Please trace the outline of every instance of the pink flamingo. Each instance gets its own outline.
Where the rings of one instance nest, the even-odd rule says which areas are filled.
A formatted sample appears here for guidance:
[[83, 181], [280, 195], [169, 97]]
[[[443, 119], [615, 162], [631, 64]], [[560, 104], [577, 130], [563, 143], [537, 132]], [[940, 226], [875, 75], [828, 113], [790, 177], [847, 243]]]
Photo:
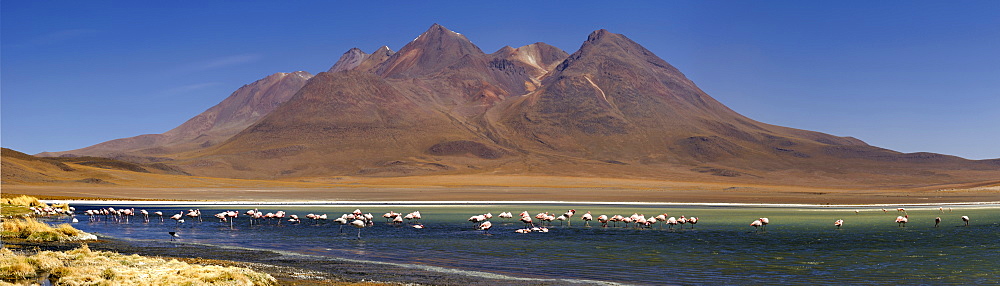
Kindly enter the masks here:
[[895, 221], [901, 227], [905, 227], [905, 225], [908, 221], [908, 216], [898, 216]]
[[478, 228], [479, 230], [483, 230], [484, 232], [484, 234], [488, 234], [488, 230], [492, 227], [492, 223], [489, 221], [485, 221], [479, 225]]
[[361, 239], [360, 233], [361, 235], [361, 229], [367, 226], [367, 223], [362, 220], [358, 219], [351, 222], [351, 225], [357, 228], [358, 230], [358, 239]]
[[607, 227], [608, 221], [609, 223], [609, 217], [606, 215], [600, 215], [597, 220], [602, 224], [602, 227]]
[[841, 219], [839, 219], [835, 221], [834, 224], [837, 228], [838, 229], [840, 229], [843, 223], [843, 220]]
[[699, 220], [700, 219], [696, 217], [692, 217], [688, 219], [688, 223], [690, 224], [692, 229], [693, 229], [695, 225]]
[[184, 221], [181, 219], [183, 215], [183, 212], [181, 212], [179, 213], [174, 215], [169, 218], [172, 219], [176, 221], [177, 223], [181, 223]]
[[965, 226], [969, 226], [970, 220], [971, 219], [967, 216], [962, 216], [961, 219], [965, 222]]
[[593, 218], [592, 215], [590, 211], [589, 211], [580, 217], [584, 222], [585, 220], [585, 227], [589, 227], [589, 222], [594, 219]]
[[333, 221], [336, 222], [340, 225], [340, 233], [343, 233], [343, 225], [345, 225], [348, 223], [347, 220], [347, 214], [345, 214], [338, 218]]
[[939, 227], [939, 223], [941, 222], [941, 218], [940, 217], [936, 217], [935, 219], [935, 223], [934, 227]]
[[532, 218], [529, 216], [522, 216], [520, 219], [520, 221], [524, 223], [526, 225], [534, 226], [533, 223]]
[[567, 225], [567, 226], [571, 226], [571, 218], [575, 215], [576, 211], [575, 209], [571, 209], [562, 215], [566, 217]]
[[665, 224], [669, 225], [667, 226], [669, 227], [667, 228], [672, 230], [673, 226], [677, 225], [678, 223], [677, 219], [674, 217], [669, 217], [668, 219], [667, 217]]
[[760, 229], [762, 226], [763, 225], [760, 219], [754, 221], [749, 225], [755, 227], [755, 230], [760, 230]]

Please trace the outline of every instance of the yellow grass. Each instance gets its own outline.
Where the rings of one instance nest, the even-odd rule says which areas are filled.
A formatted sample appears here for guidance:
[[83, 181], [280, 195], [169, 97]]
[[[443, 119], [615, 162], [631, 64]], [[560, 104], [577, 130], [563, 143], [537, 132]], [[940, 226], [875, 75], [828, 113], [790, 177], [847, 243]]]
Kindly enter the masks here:
[[[0, 204], [6, 205], [21, 206], [47, 207], [48, 205], [40, 201], [36, 198], [30, 196], [22, 195], [15, 197], [8, 197], [0, 198]], [[68, 206], [65, 207], [68, 209]]]
[[0, 236], [5, 239], [12, 238], [24, 239], [31, 241], [64, 241], [79, 240], [96, 239], [93, 235], [88, 234], [75, 228], [68, 224], [62, 224], [54, 228], [45, 223], [36, 220], [32, 218], [24, 219], [5, 219], [2, 224], [2, 230], [0, 230]]
[[278, 281], [268, 274], [256, 272], [245, 268], [216, 266], [212, 265], [196, 265], [180, 262], [174, 259], [167, 260], [136, 255], [122, 255], [114, 252], [98, 251], [91, 251], [86, 244], [77, 249], [63, 252], [45, 251], [29, 256], [20, 255], [7, 249], [0, 250], [0, 279], [8, 281], [23, 282], [48, 274], [55, 285], [274, 285]]

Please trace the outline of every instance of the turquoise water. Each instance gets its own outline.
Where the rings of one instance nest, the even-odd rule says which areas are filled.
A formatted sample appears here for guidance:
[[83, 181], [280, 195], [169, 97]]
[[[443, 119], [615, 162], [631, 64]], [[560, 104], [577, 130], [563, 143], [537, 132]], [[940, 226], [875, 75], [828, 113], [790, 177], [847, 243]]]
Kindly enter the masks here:
[[[104, 220], [90, 223], [83, 215], [75, 226], [80, 229], [128, 239], [170, 240], [166, 232], [175, 231], [181, 234], [180, 241], [287, 251], [305, 254], [407, 264], [419, 264], [532, 278], [581, 279], [631, 284], [907, 284], [1000, 284], [1000, 208], [959, 206], [941, 212], [937, 208], [907, 209], [910, 223], [900, 228], [894, 221], [899, 214], [893, 207], [884, 213], [881, 208], [813, 208], [670, 206], [545, 205], [477, 205], [445, 206], [423, 205], [379, 206], [320, 206], [296, 207], [274, 206], [202, 207], [204, 222], [189, 222], [179, 225], [168, 219], [162, 223], [156, 217], [146, 224], [139, 215], [126, 223]], [[492, 219], [494, 226], [486, 236], [466, 221], [470, 216], [490, 212], [496, 216], [502, 211], [563, 214], [568, 209], [578, 210], [569, 227], [554, 222], [548, 233], [514, 234], [523, 225], [516, 220]], [[699, 223], [692, 229], [690, 225], [669, 229], [659, 223], [649, 228], [602, 227], [595, 219], [587, 228], [579, 216], [590, 210], [595, 218], [600, 214], [628, 216], [634, 214], [700, 217]], [[296, 226], [285, 222], [251, 226], [242, 213], [255, 207], [264, 212], [283, 210], [290, 214], [325, 213], [332, 219], [318, 224], [306, 219]], [[357, 239], [357, 230], [348, 225], [342, 228], [331, 220], [356, 208], [376, 216], [375, 225], [361, 230], [361, 239]], [[388, 225], [380, 215], [391, 210], [403, 214], [418, 210], [423, 214], [425, 229]], [[210, 215], [223, 210], [235, 210], [241, 213], [231, 229], [228, 223], [221, 223]], [[136, 210], [163, 211], [169, 215], [193, 206], [133, 206]], [[756, 230], [748, 224], [759, 217], [767, 217], [771, 220], [766, 230]], [[78, 211], [109, 205], [77, 205]], [[845, 221], [841, 230], [832, 225], [837, 218]], [[970, 227], [960, 220], [962, 215], [972, 217]], [[942, 217], [941, 227], [934, 227], [934, 217]]]

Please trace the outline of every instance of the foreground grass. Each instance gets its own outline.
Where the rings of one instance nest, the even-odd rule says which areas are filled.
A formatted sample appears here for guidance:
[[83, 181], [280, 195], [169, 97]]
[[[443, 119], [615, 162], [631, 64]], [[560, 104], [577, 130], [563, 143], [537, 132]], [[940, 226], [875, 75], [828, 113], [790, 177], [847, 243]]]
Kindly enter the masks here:
[[28, 284], [35, 283], [39, 278], [47, 279], [57, 285], [274, 285], [278, 281], [268, 274], [256, 272], [245, 268], [190, 264], [173, 259], [167, 260], [136, 255], [122, 255], [117, 253], [104, 251], [91, 251], [87, 245], [83, 245], [79, 248], [65, 252], [53, 251], [44, 251], [29, 256], [16, 253], [6, 248], [0, 249], [0, 281], [0, 285], [11, 283]]
[[23, 219], [4, 219], [2, 223], [2, 229], [0, 229], [0, 236], [4, 239], [24, 239], [30, 241], [44, 242], [61, 241], [92, 240], [97, 238], [93, 235], [79, 230], [68, 224], [62, 224], [56, 227], [52, 227], [45, 223], [36, 220], [32, 218], [27, 218]]

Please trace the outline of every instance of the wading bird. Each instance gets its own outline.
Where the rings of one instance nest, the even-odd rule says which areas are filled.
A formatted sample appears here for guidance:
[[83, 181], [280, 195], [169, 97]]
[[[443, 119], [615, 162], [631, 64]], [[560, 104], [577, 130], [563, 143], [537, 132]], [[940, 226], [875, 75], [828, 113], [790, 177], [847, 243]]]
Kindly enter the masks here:
[[894, 221], [901, 227], [905, 227], [905, 225], [908, 221], [908, 216], [897, 216], [896, 220]]
[[837, 228], [838, 229], [840, 229], [843, 223], [843, 220], [841, 219], [839, 219], [835, 221], [834, 224]]
[[355, 220], [351, 222], [351, 225], [357, 228], [358, 230], [358, 239], [361, 239], [360, 233], [361, 235], [361, 229], [367, 226], [367, 223], [362, 220], [358, 219], [360, 220]]
[[483, 230], [484, 231], [483, 234], [488, 234], [488, 230], [492, 227], [492, 223], [489, 221], [485, 221], [479, 225], [478, 228], [479, 230]]
[[965, 222], [965, 226], [969, 226], [970, 220], [971, 219], [967, 216], [962, 216], [961, 219]]
[[941, 218], [940, 217], [936, 217], [935, 219], [935, 223], [934, 227], [939, 227], [939, 223], [941, 222]]

